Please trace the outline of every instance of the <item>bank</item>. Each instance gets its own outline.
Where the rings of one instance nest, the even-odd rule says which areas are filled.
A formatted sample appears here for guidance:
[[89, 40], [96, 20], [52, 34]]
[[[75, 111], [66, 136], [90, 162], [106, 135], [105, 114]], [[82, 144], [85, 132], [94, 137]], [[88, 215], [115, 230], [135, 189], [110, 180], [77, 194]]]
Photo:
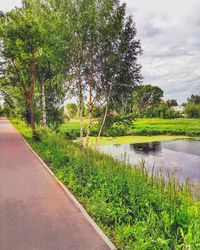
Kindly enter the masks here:
[[68, 141], [62, 136], [48, 129], [37, 129], [42, 139], [38, 142], [32, 141], [30, 128], [20, 121], [12, 120], [12, 122], [33, 148], [49, 166], [55, 174], [72, 192], [83, 205], [92, 217], [119, 249], [127, 250], [140, 249], [200, 249], [200, 220], [199, 203], [193, 200], [190, 194], [190, 188], [189, 183], [181, 185], [171, 176], [167, 182], [159, 175], [149, 177], [145, 169], [141, 166], [133, 168], [126, 166], [122, 163], [115, 161], [112, 157], [96, 152], [91, 149], [80, 151], [78, 144]]

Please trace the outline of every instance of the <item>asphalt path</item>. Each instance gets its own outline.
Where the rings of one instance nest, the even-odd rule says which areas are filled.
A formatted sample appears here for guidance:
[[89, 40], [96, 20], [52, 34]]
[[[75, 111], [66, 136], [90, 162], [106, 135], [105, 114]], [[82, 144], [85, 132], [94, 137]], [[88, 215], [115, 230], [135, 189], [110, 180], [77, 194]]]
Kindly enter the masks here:
[[54, 178], [50, 174], [26, 144], [22, 138], [8, 120], [4, 119], [0, 119], [0, 250], [106, 250], [111, 249], [108, 245], [88, 221], [80, 210]]

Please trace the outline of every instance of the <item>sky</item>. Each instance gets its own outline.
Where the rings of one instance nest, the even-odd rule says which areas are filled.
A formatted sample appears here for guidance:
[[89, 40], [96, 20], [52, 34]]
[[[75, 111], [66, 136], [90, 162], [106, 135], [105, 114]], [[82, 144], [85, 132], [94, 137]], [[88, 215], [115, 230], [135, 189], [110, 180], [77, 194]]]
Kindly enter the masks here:
[[177, 99], [180, 104], [186, 101], [191, 94], [200, 94], [200, 17], [199, 13], [200, 7], [200, 0], [126, 0], [129, 13], [133, 15], [135, 20], [138, 33], [138, 37], [141, 41], [143, 51], [143, 55], [141, 61], [143, 67], [142, 71], [144, 78], [144, 82], [157, 85], [164, 90], [165, 99]]
[[[199, 13], [200, 7], [200, 0], [124, 0], [127, 4], [128, 13], [133, 15], [137, 30], [137, 38], [141, 40], [141, 45], [143, 50], [143, 54], [140, 60], [142, 67], [143, 80], [145, 84], [151, 84], [156, 85], [163, 89], [165, 99], [177, 99], [179, 104], [186, 102], [187, 98], [192, 94], [200, 94], [200, 17]], [[0, 9], [4, 11], [9, 10], [15, 6], [20, 4], [20, 0], [0, 0]]]

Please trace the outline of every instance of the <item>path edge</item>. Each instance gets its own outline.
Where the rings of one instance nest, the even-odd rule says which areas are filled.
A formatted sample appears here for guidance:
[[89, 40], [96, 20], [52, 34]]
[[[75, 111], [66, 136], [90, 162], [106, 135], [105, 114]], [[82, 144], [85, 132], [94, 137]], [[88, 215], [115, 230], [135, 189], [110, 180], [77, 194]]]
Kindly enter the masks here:
[[75, 197], [61, 181], [57, 178], [53, 172], [47, 165], [33, 149], [28, 143], [21, 133], [20, 133], [14, 125], [10, 122], [20, 136], [27, 146], [32, 153], [33, 153], [43, 166], [59, 185], [67, 195], [74, 204], [80, 211], [85, 218], [93, 228], [96, 232], [103, 240], [110, 249], [111, 250], [117, 250], [117, 248], [100, 228], [87, 212], [85, 209], [79, 202]]

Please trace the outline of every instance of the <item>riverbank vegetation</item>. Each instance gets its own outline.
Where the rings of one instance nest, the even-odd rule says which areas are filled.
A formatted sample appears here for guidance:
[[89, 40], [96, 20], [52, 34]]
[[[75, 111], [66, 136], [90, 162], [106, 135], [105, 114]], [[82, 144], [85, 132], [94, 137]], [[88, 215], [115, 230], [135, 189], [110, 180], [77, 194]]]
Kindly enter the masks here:
[[190, 103], [188, 103], [185, 107], [185, 113], [188, 118], [200, 118], [200, 104]]
[[[122, 136], [149, 136], [162, 135], [164, 136], [159, 138], [162, 140], [167, 136], [173, 136], [171, 135], [178, 136], [200, 136], [200, 119], [188, 119], [184, 118], [176, 119], [171, 119], [149, 118], [141, 118], [134, 121], [130, 127], [129, 125], [127, 130], [115, 130], [117, 129], [112, 127], [107, 129], [102, 132], [103, 138], [102, 142], [104, 141], [108, 141], [109, 137], [113, 137], [112, 141], [115, 141], [115, 137]], [[70, 121], [62, 125], [58, 130], [66, 136], [66, 137], [74, 139], [79, 136], [79, 123], [78, 119], [71, 119]], [[90, 139], [94, 142], [94, 137], [96, 134], [98, 129], [96, 128], [95, 119], [94, 124], [91, 133], [94, 136]], [[121, 143], [126, 142], [125, 137], [120, 139]], [[84, 120], [84, 131], [87, 125], [86, 125], [88, 121]], [[132, 139], [134, 142], [134, 137]], [[125, 133], [121, 132], [125, 131]]]
[[42, 140], [37, 142], [32, 139], [31, 130], [25, 123], [18, 120], [12, 120], [12, 122], [34, 149], [47, 163], [56, 175], [73, 193], [84, 206], [88, 212], [113, 241], [119, 249], [127, 250], [140, 249], [198, 249], [200, 246], [200, 216], [198, 202], [193, 201], [190, 194], [190, 184], [179, 184], [176, 180], [171, 177], [167, 181], [162, 178], [162, 174], [156, 174], [152, 172], [149, 177], [143, 166], [134, 167], [132, 168], [116, 161], [112, 158], [89, 149], [88, 151], [82, 151], [77, 144], [67, 140], [62, 136], [48, 129], [37, 128]]

